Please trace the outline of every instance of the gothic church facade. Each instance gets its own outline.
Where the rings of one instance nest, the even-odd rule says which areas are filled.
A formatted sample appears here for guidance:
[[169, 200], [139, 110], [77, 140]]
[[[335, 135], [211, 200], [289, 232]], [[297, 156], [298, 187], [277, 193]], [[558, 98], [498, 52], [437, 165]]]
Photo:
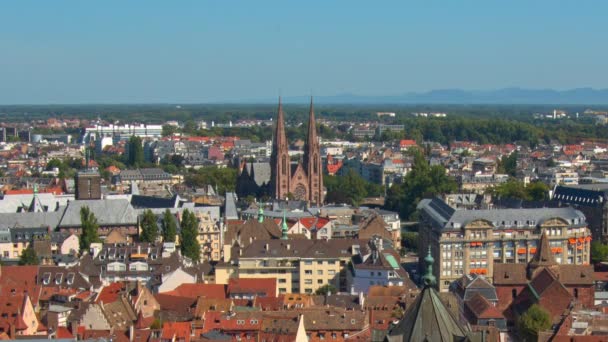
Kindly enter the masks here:
[[307, 131], [307, 135], [303, 157], [296, 163], [291, 162], [289, 154], [289, 145], [286, 137], [285, 128], [285, 117], [281, 101], [279, 98], [279, 103], [276, 123], [273, 141], [271, 159], [271, 172], [270, 189], [276, 199], [285, 199], [291, 196], [293, 199], [306, 201], [312, 204], [322, 205], [324, 199], [323, 176], [319, 140], [317, 136], [313, 103], [311, 99]]

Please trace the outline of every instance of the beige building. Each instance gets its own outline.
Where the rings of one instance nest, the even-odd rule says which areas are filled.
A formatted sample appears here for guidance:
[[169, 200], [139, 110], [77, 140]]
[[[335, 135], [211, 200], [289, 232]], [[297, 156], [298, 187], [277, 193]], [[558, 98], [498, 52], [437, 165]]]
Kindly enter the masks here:
[[466, 274], [484, 274], [489, 280], [493, 277], [494, 263], [505, 263], [526, 264], [534, 256], [542, 233], [546, 232], [552, 252], [558, 264], [587, 265], [590, 261], [590, 252], [591, 234], [583, 213], [573, 208], [500, 209], [486, 210], [462, 210], [451, 208], [439, 198], [421, 200], [418, 208], [421, 214], [420, 236], [420, 251], [426, 251], [429, 247], [435, 262], [433, 269], [440, 290], [447, 291], [451, 283]]
[[228, 277], [261, 278], [277, 278], [278, 293], [306, 293], [311, 294], [324, 285], [331, 285], [338, 291], [348, 291], [350, 282], [348, 269], [348, 265], [353, 255], [357, 255], [360, 249], [367, 247], [367, 240], [350, 239], [318, 240], [308, 240], [304, 239], [292, 240], [272, 239], [274, 240], [255, 240], [243, 251], [242, 255], [228, 264], [218, 265], [216, 269], [216, 283], [227, 283]]
[[220, 261], [222, 247], [220, 239], [220, 227], [218, 221], [213, 219], [209, 213], [199, 212], [195, 213], [199, 223], [198, 228], [198, 239], [201, 249], [201, 260], [214, 261]]

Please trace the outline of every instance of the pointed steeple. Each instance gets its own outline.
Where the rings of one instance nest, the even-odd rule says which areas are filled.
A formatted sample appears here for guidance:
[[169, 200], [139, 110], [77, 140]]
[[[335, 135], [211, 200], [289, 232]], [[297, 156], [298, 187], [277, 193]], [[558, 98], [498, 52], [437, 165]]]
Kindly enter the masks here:
[[304, 159], [305, 167], [309, 169], [309, 165], [312, 161], [313, 156], [312, 153], [318, 143], [316, 129], [316, 123], [315, 119], [313, 98], [311, 97], [309, 114], [307, 130], [307, 136], [305, 150]]
[[30, 212], [41, 212], [45, 211], [43, 206], [38, 196], [38, 185], [34, 183], [33, 190], [33, 197], [31, 202], [27, 209], [29, 213]]
[[288, 239], [288, 228], [286, 216], [285, 209], [283, 212], [282, 229], [282, 235], [281, 239], [286, 240]]
[[426, 287], [433, 286], [436, 284], [436, 278], [433, 274], [432, 267], [433, 267], [434, 259], [431, 254], [431, 247], [429, 246], [427, 255], [424, 259], [427, 265], [427, 269], [425, 275], [424, 273], [423, 280], [424, 284]]
[[279, 96], [279, 101], [277, 117], [275, 129], [273, 136], [273, 140], [271, 158], [271, 189], [275, 198], [280, 199], [284, 198], [289, 192], [289, 183], [291, 176], [291, 170], [288, 144], [285, 131], [285, 122], [282, 101]]
[[548, 267], [557, 265], [556, 261], [551, 250], [546, 230], [542, 230], [540, 241], [535, 254], [528, 264], [529, 270], [529, 278], [535, 270], [540, 267]]
[[425, 285], [421, 292], [414, 301], [407, 309], [403, 317], [396, 326], [390, 329], [386, 337], [386, 341], [392, 342], [411, 341], [444, 341], [448, 342], [461, 341], [468, 341], [467, 337], [469, 332], [468, 325], [460, 325], [441, 300], [437, 292], [432, 286], [437, 282], [432, 273], [432, 264], [434, 261], [429, 248], [428, 254], [425, 258], [427, 265], [427, 269], [426, 273], [423, 277]]
[[308, 130], [304, 152], [303, 164], [308, 176], [308, 185], [309, 189], [308, 196], [308, 201], [312, 203], [322, 204], [323, 200], [323, 174], [320, 153], [320, 146], [317, 134], [313, 99], [311, 96], [310, 108], [308, 122]]

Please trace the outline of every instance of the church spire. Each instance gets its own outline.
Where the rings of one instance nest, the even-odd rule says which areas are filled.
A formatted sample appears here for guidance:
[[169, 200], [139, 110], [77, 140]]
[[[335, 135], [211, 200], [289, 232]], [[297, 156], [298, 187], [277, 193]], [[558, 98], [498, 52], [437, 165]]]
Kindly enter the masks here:
[[279, 101], [277, 117], [273, 141], [271, 157], [271, 189], [275, 198], [281, 199], [286, 197], [289, 192], [289, 183], [291, 176], [291, 171], [288, 146], [285, 130], [285, 122], [281, 96], [279, 97]]
[[321, 205], [323, 201], [323, 177], [320, 154], [320, 147], [317, 135], [313, 98], [311, 96], [308, 124], [308, 130], [306, 144], [304, 152], [304, 165], [308, 178], [308, 186], [309, 190], [307, 198], [309, 202]]

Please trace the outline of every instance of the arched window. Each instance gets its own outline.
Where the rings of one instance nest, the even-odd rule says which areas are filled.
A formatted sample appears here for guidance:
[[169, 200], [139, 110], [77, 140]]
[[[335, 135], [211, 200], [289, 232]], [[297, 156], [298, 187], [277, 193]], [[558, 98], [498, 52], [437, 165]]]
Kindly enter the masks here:
[[286, 175], [287, 167], [287, 156], [283, 156], [282, 161], [282, 174], [285, 175]]
[[316, 154], [314, 156], [314, 173], [317, 174], [318, 172], [318, 158]]

